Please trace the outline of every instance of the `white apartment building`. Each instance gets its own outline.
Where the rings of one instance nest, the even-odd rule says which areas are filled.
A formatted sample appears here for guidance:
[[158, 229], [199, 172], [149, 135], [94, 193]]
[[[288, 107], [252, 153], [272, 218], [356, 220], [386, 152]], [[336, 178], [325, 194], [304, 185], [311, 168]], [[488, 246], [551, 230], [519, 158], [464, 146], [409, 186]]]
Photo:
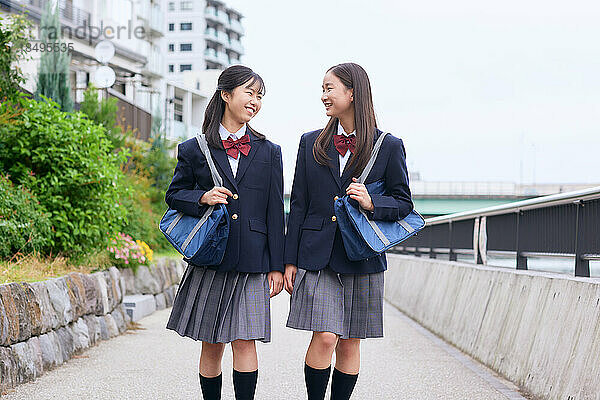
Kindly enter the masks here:
[[[241, 13], [227, 6], [220, 0], [167, 1], [165, 41], [167, 60], [167, 75], [169, 79], [184, 82], [186, 75], [200, 75], [200, 71], [213, 69], [222, 70], [231, 65], [239, 63], [244, 51], [240, 40], [244, 33], [241, 23]], [[194, 89], [201, 90], [201, 78]]]
[[165, 4], [166, 8], [164, 51], [166, 58], [167, 93], [165, 115], [167, 137], [175, 140], [182, 137], [190, 137], [200, 132], [205, 109], [210, 98], [215, 91], [217, 78], [221, 71], [230, 65], [239, 64], [244, 51], [241, 42], [244, 32], [241, 22], [242, 14], [218, 0], [167, 0]]

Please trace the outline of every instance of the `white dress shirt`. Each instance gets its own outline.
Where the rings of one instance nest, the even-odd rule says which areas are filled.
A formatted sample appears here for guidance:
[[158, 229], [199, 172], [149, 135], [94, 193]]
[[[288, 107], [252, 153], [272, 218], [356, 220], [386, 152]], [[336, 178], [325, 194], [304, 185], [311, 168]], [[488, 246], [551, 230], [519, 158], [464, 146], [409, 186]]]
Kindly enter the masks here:
[[[221, 123], [219, 129], [219, 133], [222, 140], [227, 140], [230, 136], [234, 141], [239, 139], [246, 134], [246, 124], [243, 125], [237, 132], [233, 133], [229, 132]], [[234, 178], [237, 172], [239, 161], [241, 156], [240, 152], [237, 159], [232, 157], [228, 155], [228, 159]]]
[[[341, 174], [342, 175], [348, 160], [352, 154], [349, 150], [348, 150], [344, 156], [338, 153], [339, 157], [340, 170], [339, 172], [341, 178]], [[343, 135], [347, 137], [356, 134], [356, 130], [350, 133], [346, 133], [343, 128], [340, 122], [338, 122], [337, 136], [338, 135]]]

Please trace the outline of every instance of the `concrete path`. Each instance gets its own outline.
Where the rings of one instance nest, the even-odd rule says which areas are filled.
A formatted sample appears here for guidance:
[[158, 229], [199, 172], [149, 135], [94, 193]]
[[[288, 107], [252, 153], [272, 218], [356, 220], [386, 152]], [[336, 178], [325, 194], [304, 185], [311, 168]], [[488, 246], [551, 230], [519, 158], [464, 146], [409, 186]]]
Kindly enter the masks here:
[[[8, 399], [200, 399], [197, 371], [199, 344], [164, 328], [170, 312], [167, 308], [141, 320], [144, 330], [131, 331], [119, 337], [103, 342], [62, 366], [45, 374], [34, 382], [19, 386], [2, 398]], [[522, 399], [512, 384], [497, 377], [487, 369], [446, 344], [391, 306], [386, 305], [385, 326], [385, 338], [364, 341], [362, 351], [362, 370], [352, 400], [399, 399]], [[256, 399], [306, 399], [303, 379], [303, 357], [311, 333], [284, 328], [289, 296], [284, 292], [272, 301], [273, 343], [258, 345], [260, 362], [259, 377]], [[234, 399], [231, 379], [232, 357], [228, 346], [223, 363], [224, 380], [223, 399]]]

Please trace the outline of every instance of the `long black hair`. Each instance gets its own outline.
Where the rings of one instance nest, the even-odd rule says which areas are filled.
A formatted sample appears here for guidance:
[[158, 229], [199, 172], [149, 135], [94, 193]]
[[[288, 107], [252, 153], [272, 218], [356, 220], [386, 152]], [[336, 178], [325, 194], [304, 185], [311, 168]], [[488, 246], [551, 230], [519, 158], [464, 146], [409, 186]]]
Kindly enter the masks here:
[[[364, 169], [370, 158], [373, 146], [374, 135], [377, 127], [375, 114], [373, 104], [370, 82], [367, 73], [360, 65], [353, 63], [343, 63], [331, 67], [327, 72], [331, 71], [334, 75], [340, 79], [347, 89], [353, 89], [353, 97], [354, 115], [356, 134], [356, 151], [350, 158], [348, 164], [348, 168], [354, 168], [353, 172], [360, 173]], [[337, 130], [338, 118], [332, 117], [317, 138], [313, 147], [313, 155], [318, 163], [322, 165], [327, 165], [330, 160], [327, 154], [327, 149], [331, 144], [332, 138]]]
[[[244, 85], [249, 87], [258, 82], [260, 86], [260, 93], [264, 95], [265, 91], [265, 87], [263, 79], [251, 69], [247, 67], [239, 65], [234, 65], [224, 70], [219, 76], [216, 90], [208, 104], [205, 113], [202, 129], [210, 146], [222, 149], [223, 147], [219, 132], [219, 126], [222, 120], [225, 110], [226, 104], [221, 96], [221, 92], [232, 93], [235, 88]], [[264, 139], [266, 137], [248, 126], [253, 134], [260, 139]]]

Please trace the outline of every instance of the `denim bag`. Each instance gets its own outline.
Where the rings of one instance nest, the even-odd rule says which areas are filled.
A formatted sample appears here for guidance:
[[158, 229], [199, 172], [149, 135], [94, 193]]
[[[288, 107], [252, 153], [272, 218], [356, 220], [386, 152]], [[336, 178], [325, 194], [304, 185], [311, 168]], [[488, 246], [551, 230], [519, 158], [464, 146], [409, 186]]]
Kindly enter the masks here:
[[[377, 221], [369, 219], [362, 208], [353, 206], [349, 201], [350, 197], [346, 195], [334, 201], [334, 210], [341, 233], [344, 245], [348, 258], [352, 261], [358, 261], [377, 256], [415, 234], [425, 226], [425, 222], [421, 215], [414, 210], [404, 219], [396, 221]], [[382, 133], [375, 144], [370, 159], [358, 180], [359, 183], [364, 183], [375, 162], [382, 143], [387, 133]], [[365, 185], [370, 194], [385, 194], [385, 185], [383, 179]]]
[[[170, 208], [164, 214], [159, 224], [159, 228], [176, 250], [184, 256], [184, 260], [191, 264], [201, 266], [211, 266], [218, 265], [222, 262], [227, 244], [229, 229], [229, 216], [225, 204], [217, 204], [208, 207], [201, 217], [191, 216]], [[200, 148], [206, 159], [210, 169], [213, 182], [215, 186], [222, 186], [223, 181], [215, 166], [204, 134], [200, 134], [196, 137]]]

